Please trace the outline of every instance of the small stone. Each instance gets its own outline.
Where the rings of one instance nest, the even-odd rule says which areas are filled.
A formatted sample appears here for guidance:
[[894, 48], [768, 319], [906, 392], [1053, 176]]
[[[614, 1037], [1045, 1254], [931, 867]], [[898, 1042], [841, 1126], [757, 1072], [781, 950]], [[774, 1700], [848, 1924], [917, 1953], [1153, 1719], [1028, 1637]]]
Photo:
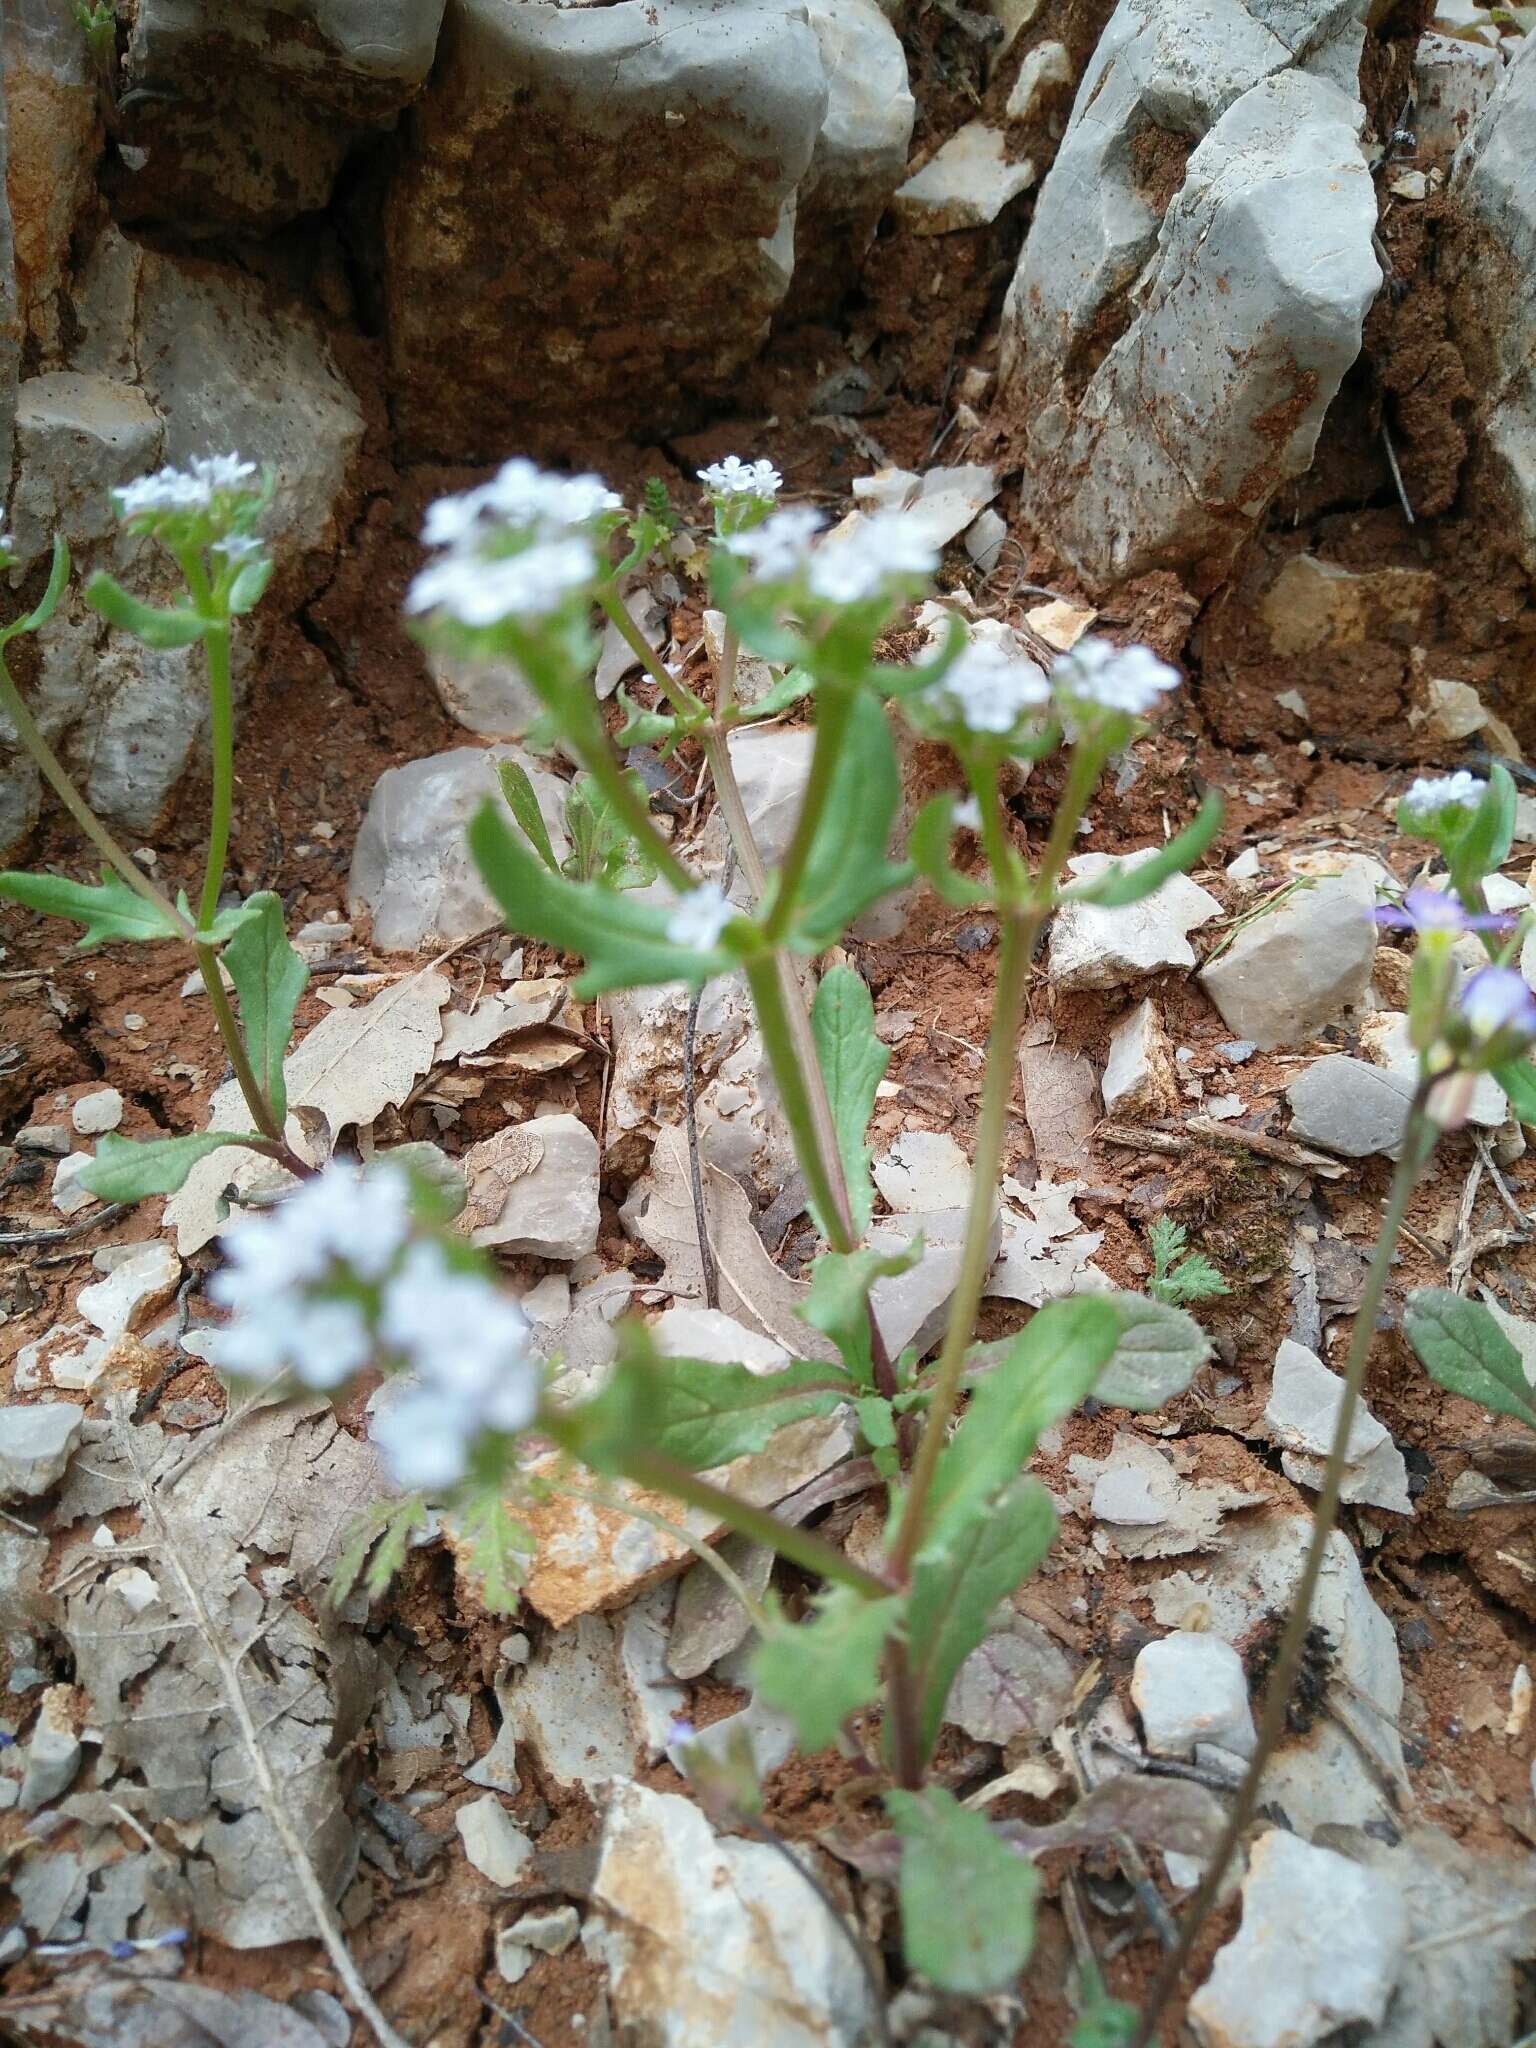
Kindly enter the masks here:
[[1426, 157], [1447, 157], [1456, 150], [1498, 86], [1503, 67], [1499, 52], [1482, 44], [1435, 33], [1424, 33], [1417, 41], [1414, 64], [1416, 102], [1412, 118], [1418, 152]]
[[1230, 1031], [1266, 1050], [1307, 1040], [1364, 1000], [1376, 951], [1376, 927], [1371, 918], [1376, 893], [1366, 873], [1354, 868], [1306, 883], [1238, 930], [1225, 950], [1205, 967], [1199, 978]]
[[1131, 1698], [1141, 1719], [1148, 1750], [1154, 1755], [1188, 1757], [1198, 1742], [1211, 1742], [1242, 1756], [1251, 1755], [1256, 1740], [1243, 1661], [1235, 1649], [1216, 1635], [1181, 1630], [1144, 1646], [1136, 1657], [1131, 1684]]
[[1083, 1166], [1100, 1112], [1098, 1083], [1094, 1067], [1087, 1057], [1053, 1042], [1054, 1032], [1047, 1020], [1039, 1020], [1027, 1030], [1018, 1054], [1026, 1120], [1030, 1128], [1036, 1160], [1043, 1167], [1074, 1172]]
[[575, 1906], [565, 1905], [555, 1908], [526, 1914], [507, 1931], [528, 1948], [546, 1954], [560, 1954], [570, 1947], [580, 1931], [580, 1916]]
[[989, 575], [997, 563], [1008, 532], [1006, 520], [994, 509], [989, 507], [982, 511], [965, 531], [964, 544], [970, 559], [984, 575]]
[[81, 1765], [82, 1745], [73, 1721], [74, 1688], [57, 1684], [44, 1693], [36, 1723], [27, 1745], [25, 1768], [18, 1803], [21, 1812], [30, 1814], [58, 1799], [69, 1788]]
[[1242, 1889], [1243, 1913], [1239, 1933], [1218, 1952], [1209, 1979], [1191, 1998], [1188, 2015], [1203, 2048], [1305, 2048], [1356, 2022], [1380, 2024], [1403, 1965], [1409, 1918], [1401, 1887], [1385, 1873], [1365, 1869], [1330, 1849], [1309, 1845], [1278, 1827], [1264, 1834], [1252, 1849]]
[[468, 1862], [491, 1882], [504, 1889], [516, 1884], [534, 1854], [532, 1842], [514, 1822], [495, 1794], [487, 1794], [460, 1807], [454, 1818]]
[[1410, 1078], [1347, 1055], [1334, 1053], [1310, 1065], [1285, 1091], [1292, 1110], [1291, 1136], [1345, 1157], [1358, 1158], [1381, 1152], [1395, 1158], [1401, 1146], [1414, 1085]]
[[173, 1295], [181, 1279], [182, 1265], [171, 1244], [158, 1238], [142, 1246], [132, 1247], [131, 1255], [114, 1266], [104, 1279], [81, 1289], [75, 1301], [78, 1309], [109, 1341], [127, 1330], [138, 1328]]
[[1112, 1115], [1135, 1113], [1155, 1116], [1172, 1114], [1178, 1105], [1178, 1087], [1172, 1044], [1153, 1001], [1146, 999], [1114, 1028], [1101, 1085], [1105, 1110]]
[[548, 1258], [574, 1260], [596, 1249], [599, 1224], [597, 1139], [577, 1117], [563, 1113], [536, 1117], [498, 1132], [469, 1150], [462, 1162], [470, 1196], [460, 1226], [469, 1228], [475, 1245], [529, 1253]]
[[498, 1931], [495, 1940], [495, 1965], [498, 1973], [507, 1983], [518, 1983], [534, 1962], [534, 1951], [520, 1941], [514, 1929], [506, 1928]]
[[73, 1106], [72, 1121], [75, 1131], [83, 1135], [99, 1135], [116, 1130], [121, 1123], [124, 1111], [123, 1097], [116, 1088], [103, 1087], [78, 1099]]
[[78, 1439], [84, 1422], [84, 1410], [74, 1403], [54, 1402], [0, 1407], [0, 1502], [8, 1503], [33, 1498], [47, 1492], [61, 1477]]
[[[1122, 985], [1142, 975], [1195, 966], [1195, 954], [1185, 935], [1217, 915], [1222, 907], [1215, 897], [1183, 875], [1175, 875], [1137, 903], [1111, 909], [1091, 904], [1067, 904], [1059, 911], [1052, 928], [1049, 955], [1050, 980], [1064, 990], [1111, 988]], [[1122, 857], [1091, 853], [1073, 857], [1067, 864], [1074, 880], [1087, 883], [1105, 874], [1142, 865], [1157, 855], [1155, 847]]]
[[1225, 872], [1229, 879], [1240, 881], [1257, 880], [1261, 873], [1260, 857], [1256, 847], [1248, 847], [1227, 865]]
[[[1343, 1396], [1344, 1382], [1313, 1351], [1291, 1339], [1284, 1339], [1278, 1348], [1269, 1400], [1263, 1418], [1277, 1441], [1289, 1449], [1325, 1455], [1329, 1452]], [[1357, 1403], [1346, 1448], [1347, 1462], [1356, 1463], [1388, 1438], [1388, 1432], [1362, 1403]]]
[[948, 1133], [913, 1131], [901, 1134], [873, 1165], [874, 1182], [891, 1209], [900, 1212], [942, 1208], [964, 1208], [970, 1199], [971, 1165], [957, 1142]]
[[1061, 42], [1047, 41], [1037, 45], [1026, 54], [1006, 104], [1006, 119], [1023, 122], [1034, 118], [1037, 101], [1051, 89], [1065, 90], [1073, 85], [1073, 71], [1068, 51]]
[[971, 121], [950, 137], [926, 164], [899, 188], [891, 204], [897, 220], [916, 236], [935, 235], [990, 224], [1010, 202], [1035, 184], [1035, 168], [1030, 160], [1009, 163], [1004, 133], [981, 121]]
[[51, 1198], [54, 1207], [67, 1216], [74, 1215], [96, 1203], [98, 1198], [77, 1183], [79, 1174], [93, 1162], [93, 1153], [78, 1152], [61, 1159], [55, 1171], [52, 1185]]
[[147, 1026], [147, 1020], [142, 1014], [130, 1011], [124, 1014], [122, 1021], [123, 1028], [128, 1032], [135, 1033], [143, 1031]]
[[62, 1124], [36, 1124], [26, 1126], [18, 1132], [14, 1141], [18, 1150], [62, 1158], [69, 1153], [72, 1143], [69, 1128]]

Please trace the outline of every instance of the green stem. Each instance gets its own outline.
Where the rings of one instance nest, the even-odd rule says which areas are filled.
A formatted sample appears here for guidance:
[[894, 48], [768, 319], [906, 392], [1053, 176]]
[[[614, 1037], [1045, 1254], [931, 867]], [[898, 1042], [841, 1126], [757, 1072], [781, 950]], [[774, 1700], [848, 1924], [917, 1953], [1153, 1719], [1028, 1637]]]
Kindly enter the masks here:
[[780, 943], [796, 907], [799, 891], [831, 789], [842, 744], [852, 715], [853, 697], [849, 691], [833, 687], [818, 697], [818, 718], [814, 751], [794, 834], [779, 873], [776, 898], [763, 930], [770, 943]]
[[597, 591], [597, 602], [677, 715], [694, 718], [705, 709], [702, 702], [677, 679], [669, 675], [657, 654], [635, 624], [615, 587], [607, 582]]
[[259, 1132], [280, 1148], [291, 1171], [305, 1172], [305, 1166], [290, 1149], [250, 1061], [248, 1051], [223, 984], [218, 955], [212, 946], [199, 943], [195, 949], [200, 975], [209, 998], [218, 1031], [243, 1098]]
[[107, 864], [144, 900], [170, 921], [190, 944], [195, 934], [192, 925], [150, 881], [124, 851], [82, 797], [43, 734], [10, 675], [4, 660], [0, 657], [0, 704], [15, 726], [22, 743], [65, 808]]
[[[784, 985], [794, 971], [786, 955], [778, 951], [749, 963], [745, 969], [759, 1025], [810, 1197], [835, 1251], [852, 1251], [855, 1241], [834, 1131], [828, 1144], [818, 1119], [814, 1088], [821, 1075], [810, 1026], [797, 984]], [[824, 1111], [830, 1127], [830, 1107]]]
[[1139, 2020], [1129, 2048], [1149, 2048], [1165, 2008], [1175, 1994], [1198, 1937], [1217, 1900], [1229, 1866], [1258, 1807], [1263, 1773], [1282, 1735], [1310, 1623], [1312, 1606], [1338, 1510], [1350, 1433], [1359, 1402], [1395, 1246], [1415, 1186], [1434, 1149], [1439, 1131], [1425, 1113], [1432, 1077], [1421, 1077], [1410, 1110], [1402, 1153], [1393, 1178], [1386, 1214], [1355, 1319], [1343, 1377], [1343, 1392], [1313, 1519], [1312, 1535], [1277, 1656], [1268, 1681], [1256, 1746], [1203, 1880], [1185, 1916], [1178, 1943], [1168, 1955]]
[[633, 1481], [709, 1513], [748, 1538], [771, 1547], [778, 1554], [816, 1576], [848, 1585], [866, 1598], [883, 1598], [892, 1593], [893, 1587], [808, 1530], [785, 1523], [768, 1510], [746, 1503], [663, 1454], [640, 1450], [625, 1454], [624, 1471]]
[[927, 1413], [892, 1554], [892, 1570], [905, 1583], [922, 1537], [928, 1496], [959, 1396], [966, 1352], [971, 1341], [990, 1262], [990, 1240], [1028, 976], [1039, 934], [1053, 901], [1056, 884], [1076, 835], [1076, 828], [1103, 763], [1097, 748], [1080, 746], [1071, 755], [1066, 783], [1038, 870], [1023, 902], [1010, 902], [1007, 869], [995, 875], [1005, 904], [1001, 912], [1002, 940], [960, 1271], [951, 1304]]
[[595, 715], [589, 720], [583, 717], [580, 730], [567, 734], [585, 769], [595, 778], [604, 794], [622, 816], [628, 828], [648, 858], [675, 888], [686, 890], [696, 886], [696, 880], [658, 830], [646, 804], [618, 762], [610, 738]]
[[233, 726], [230, 625], [227, 618], [210, 620], [204, 642], [210, 706], [210, 742], [212, 762], [212, 784], [209, 841], [199, 911], [199, 929], [210, 930], [216, 918], [227, 862], [233, 804]]

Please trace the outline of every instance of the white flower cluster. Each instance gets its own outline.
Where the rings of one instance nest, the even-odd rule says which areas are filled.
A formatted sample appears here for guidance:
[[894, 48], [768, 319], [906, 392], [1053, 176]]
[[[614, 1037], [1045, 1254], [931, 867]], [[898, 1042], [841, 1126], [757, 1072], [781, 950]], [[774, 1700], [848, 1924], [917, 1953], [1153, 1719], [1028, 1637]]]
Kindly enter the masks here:
[[600, 514], [621, 509], [623, 501], [596, 476], [557, 477], [522, 457], [509, 460], [487, 484], [432, 502], [425, 517], [422, 540], [442, 552], [415, 576], [404, 607], [412, 614], [433, 613], [472, 628], [490, 627], [507, 618], [538, 618], [558, 609], [570, 595], [595, 580], [600, 564], [590, 525]]
[[770, 502], [776, 500], [784, 479], [771, 462], [763, 457], [749, 463], [734, 455], [730, 455], [696, 473], [711, 495], [722, 497], [751, 497]]
[[919, 522], [909, 513], [889, 510], [862, 517], [829, 536], [818, 548], [811, 545], [825, 523], [822, 513], [810, 507], [793, 507], [778, 511], [757, 527], [725, 539], [725, 547], [748, 562], [759, 581], [771, 584], [803, 580], [810, 594], [830, 604], [849, 604], [877, 597], [893, 579], [930, 576], [938, 566], [938, 555]]
[[482, 1430], [513, 1431], [528, 1424], [537, 1408], [540, 1381], [526, 1348], [528, 1323], [521, 1310], [483, 1276], [456, 1268], [436, 1240], [413, 1237], [410, 1188], [403, 1174], [381, 1171], [364, 1176], [335, 1163], [270, 1210], [241, 1218], [221, 1239], [227, 1262], [209, 1283], [209, 1297], [232, 1312], [219, 1352], [220, 1362], [239, 1376], [269, 1378], [286, 1371], [310, 1389], [332, 1391], [377, 1357], [387, 1354], [409, 1370], [415, 1381], [378, 1416], [374, 1434], [396, 1479], [404, 1486], [441, 1487], [463, 1476], [474, 1439]]
[[672, 911], [664, 930], [671, 943], [709, 952], [715, 947], [725, 926], [740, 914], [717, 883], [705, 882], [687, 892]]
[[9, 532], [0, 523], [0, 557], [9, 557], [14, 550], [14, 541]]
[[112, 494], [119, 516], [125, 521], [147, 516], [158, 517], [167, 514], [207, 513], [220, 495], [250, 494], [258, 473], [256, 464], [232, 454], [194, 457], [184, 469], [171, 465], [114, 490]]
[[1154, 709], [1161, 695], [1179, 686], [1179, 673], [1142, 644], [1120, 648], [1098, 636], [1084, 637], [1054, 665], [1053, 676], [1056, 691], [1065, 704], [1080, 711], [1090, 707], [1140, 718]]
[[1051, 689], [1046, 675], [1028, 657], [987, 640], [970, 640], [936, 686], [936, 693], [943, 707], [971, 732], [999, 735], [1011, 733], [1025, 714], [1039, 710], [1050, 701]]
[[1488, 786], [1486, 782], [1466, 770], [1458, 770], [1448, 776], [1416, 779], [1401, 801], [1404, 809], [1416, 818], [1430, 816], [1452, 807], [1472, 809], [1480, 802]]

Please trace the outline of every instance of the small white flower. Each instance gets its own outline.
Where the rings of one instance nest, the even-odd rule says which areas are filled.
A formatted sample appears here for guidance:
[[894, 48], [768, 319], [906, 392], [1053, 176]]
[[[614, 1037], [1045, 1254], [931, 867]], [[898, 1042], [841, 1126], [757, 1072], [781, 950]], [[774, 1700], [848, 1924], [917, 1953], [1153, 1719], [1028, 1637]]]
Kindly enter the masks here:
[[787, 507], [769, 516], [761, 525], [730, 536], [722, 543], [728, 551], [746, 560], [759, 580], [770, 583], [789, 581], [802, 573], [810, 560], [812, 540], [825, 524], [823, 515], [813, 507]]
[[432, 612], [452, 618], [469, 627], [490, 627], [509, 617], [536, 618], [558, 609], [567, 598], [595, 578], [598, 568], [596, 552], [588, 539], [572, 536], [539, 542], [514, 554], [495, 556], [453, 551], [424, 567], [412, 581], [404, 605], [408, 613]]
[[682, 897], [668, 919], [666, 937], [675, 944], [707, 952], [715, 947], [726, 925], [739, 914], [717, 883], [707, 882], [694, 888]]
[[591, 472], [569, 478], [541, 470], [527, 458], [516, 457], [503, 464], [494, 479], [471, 495], [482, 496], [485, 507], [510, 526], [536, 525], [545, 529], [582, 527], [605, 511], [622, 509], [622, 500]]
[[1057, 690], [1069, 702], [1140, 717], [1152, 711], [1161, 695], [1179, 686], [1179, 673], [1142, 644], [1119, 648], [1099, 636], [1084, 637], [1054, 665], [1053, 677]]
[[408, 1489], [434, 1491], [450, 1488], [465, 1476], [473, 1430], [472, 1418], [430, 1388], [408, 1390], [383, 1406], [370, 1422], [370, 1432], [397, 1483]]
[[813, 593], [830, 603], [849, 604], [878, 596], [892, 580], [928, 577], [938, 568], [938, 554], [919, 521], [906, 511], [884, 510], [861, 518], [853, 525], [832, 535], [812, 557], [807, 581]]
[[1038, 710], [1050, 701], [1051, 686], [1043, 671], [1027, 656], [986, 640], [970, 640], [935, 688], [940, 699], [967, 728], [973, 732], [999, 735], [1011, 732], [1026, 713]]
[[210, 511], [217, 495], [247, 494], [257, 474], [256, 465], [233, 454], [194, 457], [184, 470], [171, 465], [117, 488], [112, 494], [122, 520], [149, 515]]
[[734, 455], [730, 455], [696, 473], [710, 493], [721, 497], [746, 496], [768, 501], [776, 500], [783, 483], [782, 477], [772, 463], [763, 457], [749, 463]]
[[1480, 802], [1488, 786], [1486, 782], [1466, 770], [1458, 770], [1448, 776], [1416, 779], [1401, 801], [1403, 808], [1413, 816], [1425, 817], [1452, 807], [1472, 809]]
[[954, 805], [952, 812], [952, 823], [955, 828], [977, 833], [981, 832], [982, 820], [980, 805], [976, 796], [972, 794]]
[[0, 556], [8, 556], [14, 551], [14, 543], [12, 535], [0, 524]]

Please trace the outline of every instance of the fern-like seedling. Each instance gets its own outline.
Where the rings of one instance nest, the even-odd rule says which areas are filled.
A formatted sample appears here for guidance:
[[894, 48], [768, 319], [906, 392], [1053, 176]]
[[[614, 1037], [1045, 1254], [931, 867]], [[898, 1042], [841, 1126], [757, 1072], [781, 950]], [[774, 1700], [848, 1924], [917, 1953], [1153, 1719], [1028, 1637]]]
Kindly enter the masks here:
[[1150, 1227], [1149, 1240], [1154, 1260], [1154, 1271], [1149, 1290], [1154, 1298], [1170, 1306], [1226, 1295], [1231, 1291], [1218, 1269], [1202, 1252], [1187, 1250], [1187, 1232], [1183, 1226], [1166, 1217], [1159, 1217]]

